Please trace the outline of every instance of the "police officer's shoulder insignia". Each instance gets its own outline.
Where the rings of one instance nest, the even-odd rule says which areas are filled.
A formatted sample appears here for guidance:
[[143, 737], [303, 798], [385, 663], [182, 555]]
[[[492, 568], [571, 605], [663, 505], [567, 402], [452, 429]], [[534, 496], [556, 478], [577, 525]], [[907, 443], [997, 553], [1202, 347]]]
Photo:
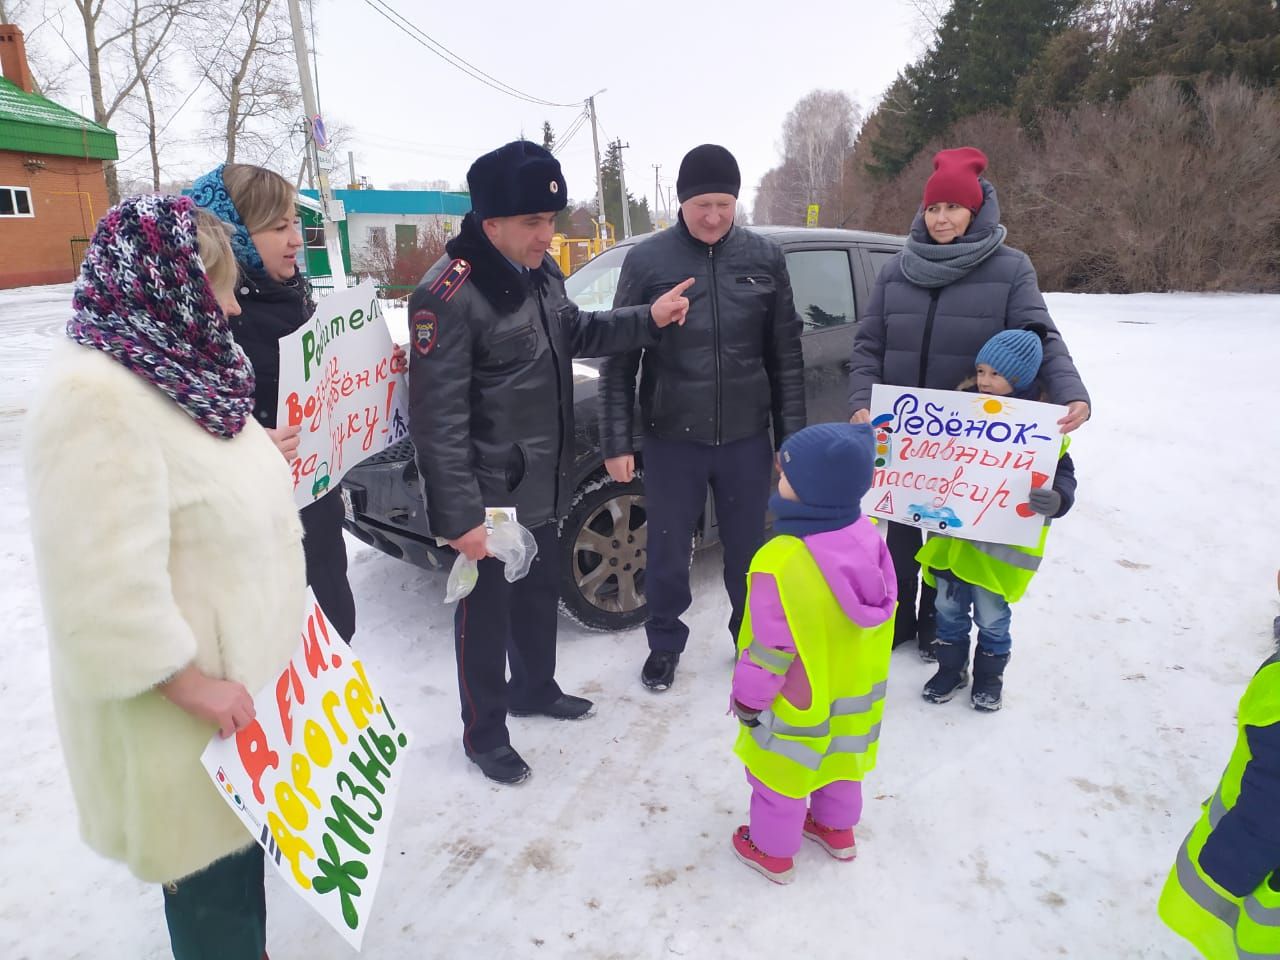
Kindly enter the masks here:
[[426, 309], [418, 309], [413, 313], [412, 320], [413, 342], [414, 348], [420, 355], [425, 356], [430, 354], [436, 343], [439, 327], [439, 319], [433, 311]]
[[430, 288], [430, 293], [439, 298], [441, 302], [447, 303], [458, 291], [469, 276], [472, 269], [471, 265], [468, 261], [459, 258], [453, 260], [439, 276]]

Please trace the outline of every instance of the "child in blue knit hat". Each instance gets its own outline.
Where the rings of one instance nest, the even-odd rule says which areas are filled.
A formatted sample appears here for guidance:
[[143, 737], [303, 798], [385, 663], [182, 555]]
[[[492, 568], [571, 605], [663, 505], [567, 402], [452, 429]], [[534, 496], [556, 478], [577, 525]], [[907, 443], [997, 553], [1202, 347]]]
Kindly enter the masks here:
[[869, 425], [826, 423], [809, 426], [788, 437], [780, 449], [781, 480], [771, 503], [776, 536], [755, 553], [748, 575], [747, 609], [738, 639], [739, 657], [733, 678], [731, 707], [742, 723], [734, 750], [744, 763], [752, 790], [749, 824], [740, 827], [732, 838], [733, 853], [745, 864], [778, 884], [792, 880], [795, 855], [807, 837], [839, 861], [855, 858], [854, 830], [862, 811], [862, 777], [874, 767], [891, 647], [898, 585], [886, 544], [860, 510], [860, 501], [872, 482], [873, 440]]
[[[1038, 546], [1025, 547], [959, 539], [932, 532], [917, 555], [925, 582], [936, 587], [937, 635], [933, 650], [938, 670], [926, 683], [921, 694], [926, 701], [937, 704], [949, 702], [969, 682], [968, 669], [971, 626], [978, 624], [977, 648], [973, 660], [972, 707], [986, 713], [1001, 709], [1003, 674], [1010, 657], [1012, 604], [1022, 597], [1042, 559], [1049, 522], [1066, 514], [1074, 503], [1076, 484], [1074, 465], [1064, 444], [1052, 483], [1031, 489], [1028, 507], [1047, 519]], [[980, 350], [975, 360], [976, 376], [959, 385], [957, 389], [1030, 400], [1044, 400], [1037, 378], [1043, 357], [1042, 331], [1034, 327], [1004, 330], [990, 339]]]

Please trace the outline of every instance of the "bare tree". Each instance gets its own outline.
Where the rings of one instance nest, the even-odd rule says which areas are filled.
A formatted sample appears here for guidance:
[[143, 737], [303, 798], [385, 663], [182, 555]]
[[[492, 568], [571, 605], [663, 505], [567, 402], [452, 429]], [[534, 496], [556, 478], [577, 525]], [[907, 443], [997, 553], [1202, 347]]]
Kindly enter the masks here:
[[157, 113], [157, 96], [168, 92], [169, 87], [164, 70], [166, 62], [173, 52], [173, 40], [179, 21], [177, 15], [150, 21], [144, 16], [143, 0], [132, 0], [132, 13], [129, 23], [129, 42], [130, 62], [136, 74], [141, 97], [141, 104], [133, 97], [126, 111], [146, 132], [148, 153], [151, 166], [151, 189], [160, 191], [161, 181], [160, 148], [159, 140], [160, 122]]
[[765, 225], [799, 225], [804, 223], [804, 202], [794, 186], [798, 179], [791, 168], [785, 163], [768, 171], [762, 178], [756, 190], [751, 223]]
[[[786, 117], [783, 127], [784, 176], [780, 185], [784, 196], [790, 195], [791, 202], [801, 201], [804, 205], [815, 204], [839, 203], [845, 160], [851, 150], [859, 118], [857, 106], [844, 92], [815, 90], [801, 99]], [[835, 219], [837, 223], [844, 217], [841, 212]]]
[[401, 244], [384, 228], [373, 234], [355, 251], [356, 269], [385, 284], [407, 288], [412, 287], [443, 254], [446, 240], [443, 228], [439, 221], [417, 226], [415, 242]]
[[[172, 23], [181, 13], [181, 3], [173, 0], [71, 0], [80, 16], [84, 32], [87, 69], [95, 122], [108, 127], [119, 109], [137, 90], [143, 73], [149, 70], [162, 45], [173, 36]], [[114, 164], [107, 164], [105, 170], [109, 202], [115, 204], [120, 196], [117, 170]], [[136, 35], [145, 37], [137, 59], [132, 58], [120, 43]]]
[[942, 20], [951, 5], [951, 0], [908, 0], [907, 4], [914, 12], [913, 25], [913, 38], [922, 49], [931, 47], [937, 37]]
[[216, 95], [206, 111], [210, 121], [220, 125], [220, 133], [212, 139], [222, 145], [225, 162], [247, 161], [270, 165], [286, 152], [302, 115], [291, 32], [284, 4], [276, 0], [223, 0], [220, 22], [229, 23], [229, 33], [220, 55], [194, 37], [189, 47], [190, 54], [207, 74]]
[[54, 13], [49, 10], [46, 0], [0, 0], [0, 22], [19, 26], [23, 30], [29, 67], [36, 92], [54, 100], [68, 90], [71, 62], [58, 60], [49, 54], [42, 41], [47, 34], [55, 31], [53, 24]]

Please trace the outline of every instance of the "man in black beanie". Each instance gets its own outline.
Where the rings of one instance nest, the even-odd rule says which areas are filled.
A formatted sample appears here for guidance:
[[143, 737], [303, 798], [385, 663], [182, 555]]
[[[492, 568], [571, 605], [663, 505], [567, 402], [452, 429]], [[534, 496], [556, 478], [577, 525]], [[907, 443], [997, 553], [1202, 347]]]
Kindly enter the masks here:
[[[682, 160], [677, 181], [680, 210], [677, 224], [634, 247], [622, 266], [614, 307], [645, 303], [671, 287], [676, 278], [695, 277], [687, 322], [652, 345], [612, 357], [603, 364], [601, 379], [601, 439], [610, 478], [624, 484], [635, 478], [637, 454], [643, 460], [648, 539], [645, 591], [650, 617], [646, 628], [650, 652], [640, 675], [645, 686], [657, 692], [669, 688], [690, 631], [680, 618], [690, 605], [689, 548], [710, 487], [723, 550], [725, 587], [732, 605], [728, 628], [734, 642], [744, 613], [747, 567], [763, 539], [775, 449], [792, 433], [806, 426], [801, 331], [782, 250], [771, 240], [733, 224], [741, 178], [734, 156], [722, 146], [705, 144], [692, 149]], [[638, 370], [641, 423], [633, 422]]]
[[[529, 767], [510, 745], [506, 715], [579, 719], [590, 715], [592, 702], [564, 694], [554, 680], [558, 602], [558, 523], [568, 509], [574, 432], [572, 357], [600, 356], [659, 343], [661, 328], [683, 321], [689, 303], [681, 294], [694, 280], [676, 285], [648, 304], [606, 313], [583, 313], [566, 296], [563, 275], [546, 252], [553, 237], [555, 213], [567, 205], [567, 189], [559, 164], [546, 149], [519, 140], [478, 158], [467, 173], [473, 210], [410, 298], [410, 428], [431, 533], [478, 563], [478, 584], [455, 612], [455, 645], [466, 755], [493, 781], [516, 784], [529, 776]], [[488, 553], [485, 517], [487, 507], [514, 507], [517, 521], [533, 533], [538, 553], [527, 575], [513, 584], [505, 580], [503, 564]]]

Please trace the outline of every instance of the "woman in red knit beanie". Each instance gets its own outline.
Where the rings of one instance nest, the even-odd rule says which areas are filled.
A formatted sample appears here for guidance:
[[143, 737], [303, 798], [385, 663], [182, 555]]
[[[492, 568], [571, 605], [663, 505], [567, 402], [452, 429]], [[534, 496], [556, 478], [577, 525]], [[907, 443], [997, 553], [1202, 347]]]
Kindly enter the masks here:
[[[1070, 412], [1059, 424], [1064, 434], [1079, 427], [1090, 415], [1089, 395], [1048, 312], [1028, 256], [1008, 246], [994, 186], [984, 176], [988, 158], [977, 148], [966, 146], [937, 152], [905, 248], [880, 271], [869, 305], [860, 320], [851, 358], [849, 403], [853, 422], [868, 422], [872, 386], [877, 383], [949, 390], [971, 373], [978, 351], [995, 333], [1039, 323], [1047, 331], [1040, 377], [1050, 402], [1067, 405]], [[925, 587], [916, 608], [919, 568], [914, 557], [922, 542], [919, 529], [890, 522], [887, 540], [898, 576], [899, 606], [895, 626], [895, 645], [916, 639], [922, 658], [932, 661], [935, 635], [933, 589]]]
[[983, 204], [983, 191], [978, 178], [987, 167], [987, 157], [979, 150], [970, 146], [937, 152], [934, 159], [934, 172], [925, 185], [923, 201], [925, 225], [934, 244], [947, 245], [963, 235]]

